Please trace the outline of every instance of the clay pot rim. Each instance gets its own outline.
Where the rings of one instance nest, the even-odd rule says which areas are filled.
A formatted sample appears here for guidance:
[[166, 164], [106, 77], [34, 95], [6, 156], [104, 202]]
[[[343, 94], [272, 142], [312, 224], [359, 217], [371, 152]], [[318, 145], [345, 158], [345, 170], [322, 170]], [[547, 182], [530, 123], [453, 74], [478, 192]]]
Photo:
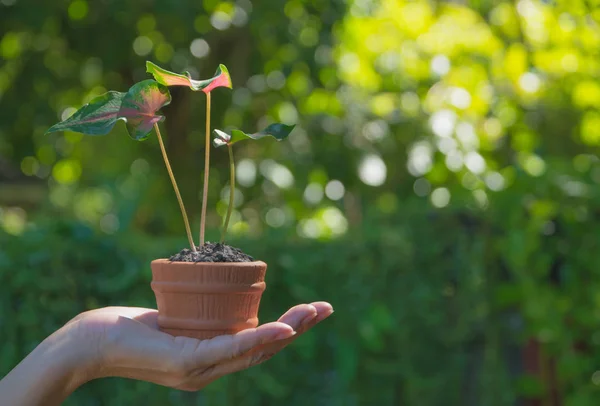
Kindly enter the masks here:
[[176, 261], [172, 261], [166, 258], [155, 259], [150, 263], [158, 263], [175, 265], [184, 266], [200, 266], [223, 267], [229, 267], [233, 266], [240, 267], [253, 267], [265, 265], [268, 265], [264, 262], [259, 260], [250, 262], [192, 262]]

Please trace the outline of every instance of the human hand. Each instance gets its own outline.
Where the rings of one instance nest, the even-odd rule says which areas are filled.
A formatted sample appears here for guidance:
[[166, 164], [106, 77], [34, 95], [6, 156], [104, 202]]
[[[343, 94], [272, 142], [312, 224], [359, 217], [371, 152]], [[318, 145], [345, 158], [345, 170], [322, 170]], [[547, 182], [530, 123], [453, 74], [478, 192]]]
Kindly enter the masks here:
[[78, 379], [83, 382], [102, 377], [114, 376], [142, 380], [183, 390], [193, 391], [198, 390], [220, 377], [261, 363], [273, 356], [303, 333], [333, 313], [331, 305], [325, 302], [317, 302], [310, 304], [304, 304], [293, 307], [276, 321], [232, 335], [219, 336], [209, 340], [200, 340], [184, 337], [173, 337], [158, 330], [157, 322], [158, 312], [152, 309], [121, 307], [109, 307], [90, 311], [80, 314], [63, 327], [62, 333], [70, 337], [69, 341], [86, 347], [88, 360], [78, 374]]

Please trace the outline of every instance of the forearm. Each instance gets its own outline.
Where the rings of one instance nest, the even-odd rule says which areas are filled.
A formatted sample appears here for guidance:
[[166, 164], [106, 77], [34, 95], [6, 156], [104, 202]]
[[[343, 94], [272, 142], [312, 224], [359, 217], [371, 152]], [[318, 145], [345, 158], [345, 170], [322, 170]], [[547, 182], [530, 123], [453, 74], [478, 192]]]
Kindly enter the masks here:
[[61, 329], [45, 340], [37, 347], [18, 365], [5, 377], [0, 382], [0, 397], [2, 405], [9, 406], [50, 406], [59, 405], [79, 386], [89, 380], [89, 371], [85, 350], [80, 344], [72, 342], [72, 338]]

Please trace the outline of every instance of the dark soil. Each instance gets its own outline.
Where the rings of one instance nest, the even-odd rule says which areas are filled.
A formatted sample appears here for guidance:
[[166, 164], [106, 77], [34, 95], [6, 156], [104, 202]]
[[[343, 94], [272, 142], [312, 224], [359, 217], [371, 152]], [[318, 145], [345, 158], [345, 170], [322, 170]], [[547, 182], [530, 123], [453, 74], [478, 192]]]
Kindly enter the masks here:
[[177, 254], [170, 257], [170, 261], [183, 262], [251, 262], [255, 259], [239, 249], [225, 244], [206, 242], [203, 246], [197, 247], [197, 251], [194, 252], [187, 248], [183, 249]]

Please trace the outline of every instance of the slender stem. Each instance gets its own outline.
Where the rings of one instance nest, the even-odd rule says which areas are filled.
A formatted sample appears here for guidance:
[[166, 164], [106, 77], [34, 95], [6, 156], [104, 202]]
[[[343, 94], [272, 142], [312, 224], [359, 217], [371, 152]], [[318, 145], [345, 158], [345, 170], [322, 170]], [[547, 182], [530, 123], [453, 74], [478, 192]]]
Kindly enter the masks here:
[[203, 190], [202, 205], [200, 229], [200, 246], [203, 246], [205, 241], [205, 223], [208, 192], [209, 171], [210, 165], [210, 125], [211, 103], [211, 93], [209, 92], [205, 95], [207, 96], [206, 113], [206, 122], [205, 157], [204, 179]]
[[165, 148], [159, 128], [157, 123], [155, 123], [154, 126], [167, 170], [171, 180], [182, 214], [189, 243], [191, 247], [192, 251], [196, 252], [196, 248], [193, 240], [189, 223], [185, 208], [173, 173], [169, 162]]
[[231, 214], [233, 209], [235, 190], [235, 169], [232, 148], [232, 146], [228, 144], [227, 147], [228, 147], [230, 170], [230, 192], [228, 208], [223, 228], [221, 238], [221, 243], [224, 243], [225, 236], [227, 232]]

